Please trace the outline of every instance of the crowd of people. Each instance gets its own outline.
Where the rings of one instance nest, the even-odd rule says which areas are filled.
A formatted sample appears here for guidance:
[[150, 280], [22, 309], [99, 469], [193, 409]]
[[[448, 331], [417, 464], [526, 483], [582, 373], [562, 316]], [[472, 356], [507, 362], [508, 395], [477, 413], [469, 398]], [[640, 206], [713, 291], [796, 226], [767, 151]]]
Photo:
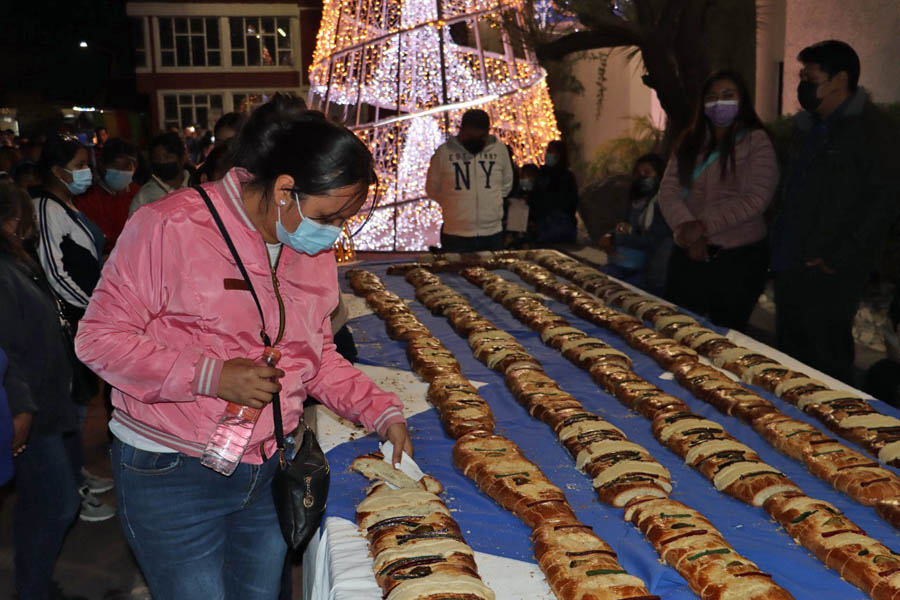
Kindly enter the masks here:
[[[748, 87], [737, 71], [714, 72], [701, 87], [692, 123], [678, 140], [668, 161], [656, 154], [643, 155], [634, 162], [629, 206], [613, 229], [598, 239], [598, 245], [608, 252], [614, 273], [723, 327], [744, 332], [769, 278], [774, 280], [777, 346], [784, 352], [840, 380], [855, 384], [853, 322], [863, 291], [884, 250], [886, 236], [900, 213], [897, 154], [892, 140], [897, 127], [859, 86], [860, 60], [851, 45], [831, 39], [806, 48], [799, 55], [801, 80], [797, 92], [802, 111], [796, 116], [793, 137], [779, 155], [773, 136], [758, 116]], [[547, 145], [544, 166], [514, 164], [512, 150], [490, 134], [489, 116], [481, 110], [465, 112], [458, 132], [433, 154], [427, 176], [426, 193], [441, 205], [444, 217], [440, 244], [445, 251], [461, 252], [574, 242], [579, 190], [568, 164], [565, 144], [557, 140]], [[881, 398], [900, 403], [900, 368], [892, 378], [889, 365], [881, 364], [872, 381]], [[897, 339], [896, 322], [886, 338]]]
[[[181, 136], [169, 130], [154, 137], [145, 151], [151, 171], [144, 182], [135, 181], [139, 152], [128, 140], [98, 136], [94, 149], [67, 135], [42, 138], [32, 180], [21, 177], [30, 162], [13, 146], [3, 154], [15, 157], [0, 176], [0, 362], [7, 418], [0, 433], [11, 452], [3, 453], [0, 475], [15, 478], [15, 587], [19, 600], [40, 600], [65, 597], [52, 579], [53, 565], [74, 519], [97, 521], [112, 518], [117, 512], [94, 495], [114, 488], [122, 528], [152, 594], [158, 598], [227, 597], [250, 598], [291, 597], [282, 582], [287, 547], [276, 518], [271, 489], [278, 460], [271, 412], [263, 412], [235, 475], [226, 478], [200, 464], [200, 457], [227, 402], [262, 409], [280, 392], [285, 431], [295, 430], [308, 395], [393, 442], [396, 462], [413, 451], [398, 398], [380, 390], [344, 358], [355, 353], [339, 300], [333, 246], [344, 222], [359, 210], [375, 177], [371, 153], [354, 134], [293, 98], [278, 95], [250, 116], [226, 114], [215, 127], [216, 146], [195, 166]], [[98, 380], [106, 391], [110, 420], [113, 481], [84, 470], [81, 433], [88, 401], [98, 395]], [[277, 368], [258, 364], [264, 350], [260, 326], [282, 354]], [[233, 243], [252, 279], [244, 285], [230, 285], [239, 274], [227, 248]], [[215, 220], [220, 218], [232, 243], [227, 241]]]
[[[221, 118], [198, 155], [175, 130], [158, 134], [141, 154], [135, 145], [98, 129], [93, 148], [66, 134], [26, 141], [3, 134], [0, 163], [0, 442], [12, 451], [0, 454], [0, 482], [15, 476], [15, 587], [20, 600], [54, 599], [53, 566], [73, 520], [104, 521], [117, 513], [96, 496], [115, 487], [122, 529], [155, 598], [277, 598], [287, 548], [279, 529], [270, 491], [277, 462], [272, 418], [259, 421], [236, 475], [228, 479], [201, 465], [199, 457], [223, 410], [224, 401], [261, 409], [280, 391], [286, 430], [297, 427], [307, 396], [394, 442], [394, 462], [413, 450], [398, 398], [380, 390], [346, 360], [355, 354], [339, 299], [334, 257], [328, 253], [345, 222], [359, 211], [376, 177], [371, 153], [353, 133], [292, 98], [278, 95], [248, 116], [234, 112]], [[599, 242], [620, 276], [722, 326], [744, 331], [768, 277], [774, 276], [778, 346], [788, 354], [839, 379], [853, 383], [853, 315], [898, 210], [898, 176], [892, 124], [859, 87], [860, 59], [846, 43], [828, 40], [801, 51], [800, 112], [793, 139], [781, 157], [738, 72], [718, 71], [701, 88], [693, 121], [667, 160], [655, 153], [639, 157], [633, 168], [628, 211]], [[452, 253], [573, 243], [577, 233], [578, 188], [563, 141], [549, 142], [542, 165], [515, 165], [513, 150], [491, 133], [490, 115], [480, 109], [463, 114], [459, 130], [434, 152], [425, 180], [426, 194], [442, 207], [441, 249]], [[81, 434], [87, 405], [103, 389], [109, 410], [114, 481], [85, 470]], [[892, 352], [872, 379], [882, 395], [897, 394], [900, 372], [896, 300]], [[283, 354], [277, 367], [258, 364], [264, 348], [260, 327]], [[252, 281], [241, 280], [228, 246], [240, 256]], [[241, 563], [241, 578], [229, 567]]]
[[[855, 385], [853, 321], [867, 283], [882, 259], [887, 235], [900, 214], [900, 191], [894, 122], [859, 88], [860, 60], [854, 49], [844, 42], [829, 40], [805, 48], [799, 55], [801, 81], [796, 94], [803, 110], [795, 116], [792, 139], [777, 153], [772, 135], [757, 116], [746, 86], [739, 73], [724, 71], [711, 75], [702, 88], [692, 126], [684, 134], [663, 171], [660, 157], [641, 157], [635, 166], [630, 220], [621, 223], [602, 241], [620, 272], [631, 281], [723, 326], [744, 331], [768, 278], [774, 281], [777, 347], [806, 364], [847, 383]], [[900, 364], [890, 357], [878, 365], [866, 390], [885, 401], [900, 405]], [[885, 339], [897, 340], [896, 316]]]

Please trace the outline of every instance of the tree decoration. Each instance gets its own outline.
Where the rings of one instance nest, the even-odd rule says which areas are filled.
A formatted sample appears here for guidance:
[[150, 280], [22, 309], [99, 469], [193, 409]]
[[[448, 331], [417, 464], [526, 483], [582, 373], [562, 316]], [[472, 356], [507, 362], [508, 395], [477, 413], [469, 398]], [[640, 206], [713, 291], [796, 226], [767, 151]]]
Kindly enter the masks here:
[[477, 107], [490, 113], [493, 133], [512, 148], [516, 164], [542, 163], [545, 145], [559, 135], [543, 72], [520, 32], [524, 29], [524, 0], [326, 0], [310, 73], [310, 104], [350, 127], [372, 150], [379, 179], [377, 189], [349, 227], [356, 230], [377, 197], [377, 206], [365, 228], [353, 239], [356, 250], [421, 250], [438, 243], [441, 214], [438, 205], [425, 197], [425, 177], [431, 155], [447, 136], [455, 134], [463, 111]]

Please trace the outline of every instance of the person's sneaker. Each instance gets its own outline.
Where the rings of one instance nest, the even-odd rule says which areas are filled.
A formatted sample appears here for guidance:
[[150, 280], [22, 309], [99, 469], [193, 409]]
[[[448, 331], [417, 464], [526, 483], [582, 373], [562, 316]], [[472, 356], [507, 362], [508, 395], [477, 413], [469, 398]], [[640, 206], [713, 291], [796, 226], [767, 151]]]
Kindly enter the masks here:
[[86, 484], [79, 489], [79, 493], [82, 497], [81, 510], [79, 514], [79, 518], [84, 521], [93, 522], [105, 521], [115, 516], [116, 512], [114, 507], [102, 502], [92, 494]]
[[106, 478], [95, 475], [83, 467], [81, 471], [83, 478], [83, 484], [87, 486], [92, 494], [101, 494], [114, 488], [114, 481], [110, 478]]
[[130, 590], [129, 600], [153, 600], [146, 582], [139, 568], [136, 572], [131, 591]]

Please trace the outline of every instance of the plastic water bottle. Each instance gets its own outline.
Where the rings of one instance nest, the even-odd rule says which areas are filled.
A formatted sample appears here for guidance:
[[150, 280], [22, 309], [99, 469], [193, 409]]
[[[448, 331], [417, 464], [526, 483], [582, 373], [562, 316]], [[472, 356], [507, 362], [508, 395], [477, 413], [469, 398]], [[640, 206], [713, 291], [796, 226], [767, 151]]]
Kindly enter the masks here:
[[[206, 446], [201, 459], [201, 464], [227, 476], [231, 475], [239, 464], [248, 445], [255, 425], [262, 410], [235, 403], [229, 402]], [[266, 347], [262, 356], [256, 363], [260, 365], [274, 367], [281, 358], [281, 353], [274, 348]]]

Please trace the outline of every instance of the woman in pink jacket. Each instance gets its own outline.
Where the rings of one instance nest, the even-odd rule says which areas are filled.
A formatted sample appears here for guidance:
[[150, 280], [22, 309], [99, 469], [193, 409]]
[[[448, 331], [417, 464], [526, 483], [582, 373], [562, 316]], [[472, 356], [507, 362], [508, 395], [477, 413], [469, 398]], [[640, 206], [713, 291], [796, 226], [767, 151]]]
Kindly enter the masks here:
[[[278, 523], [270, 485], [277, 466], [271, 399], [280, 390], [285, 432], [297, 427], [308, 394], [343, 416], [392, 441], [397, 451], [413, 452], [398, 397], [382, 391], [336, 352], [329, 319], [338, 302], [336, 262], [331, 249], [342, 224], [359, 210], [375, 177], [370, 151], [351, 132], [316, 115], [302, 113], [292, 100], [278, 95], [252, 114], [236, 142], [235, 165], [222, 180], [203, 185], [231, 237], [261, 303], [268, 335], [282, 355], [277, 369], [255, 364], [263, 353], [260, 318], [253, 299], [208, 208], [196, 190], [182, 189], [138, 211], [129, 221], [106, 266], [79, 329], [76, 344], [79, 357], [114, 387], [112, 398], [115, 409], [110, 427], [115, 437], [112, 456], [122, 526], [155, 599], [276, 599], [286, 550]], [[199, 458], [225, 408], [227, 401], [263, 409], [241, 463], [229, 478], [201, 465]]]
[[765, 282], [768, 259], [767, 233], [764, 214], [773, 197], [779, 177], [776, 155], [769, 135], [756, 113], [746, 86], [737, 72], [723, 71], [713, 75], [704, 83], [693, 125], [684, 135], [665, 172], [659, 191], [659, 206], [674, 235], [675, 247], [670, 260], [665, 294], [667, 299], [710, 319], [718, 325], [740, 330], [745, 328]]

